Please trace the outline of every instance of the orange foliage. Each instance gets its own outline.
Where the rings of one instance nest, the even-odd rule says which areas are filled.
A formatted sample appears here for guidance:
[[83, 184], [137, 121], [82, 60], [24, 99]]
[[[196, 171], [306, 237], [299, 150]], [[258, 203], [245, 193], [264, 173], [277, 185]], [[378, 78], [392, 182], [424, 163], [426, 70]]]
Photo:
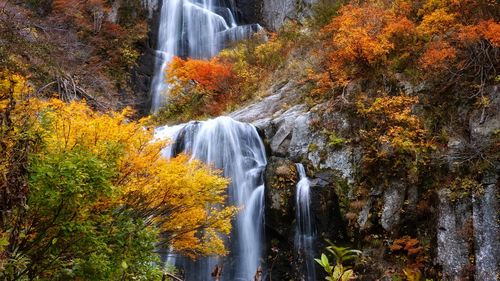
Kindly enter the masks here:
[[237, 83], [233, 70], [233, 66], [231, 63], [221, 62], [217, 57], [210, 60], [205, 60], [189, 59], [185, 60], [175, 57], [172, 61], [167, 73], [167, 81], [171, 86], [170, 90], [168, 94], [169, 104], [177, 110], [183, 110], [183, 108], [190, 108], [192, 112], [181, 112], [190, 116], [211, 115], [219, 115], [229, 106], [235, 102], [236, 94], [235, 88]]
[[[457, 71], [468, 71], [463, 65], [477, 65], [473, 63], [464, 63], [464, 61], [480, 61], [484, 57], [496, 57], [491, 47], [496, 48], [500, 47], [500, 24], [493, 19], [495, 7], [489, 0], [480, 1], [466, 0], [426, 0], [420, 1], [400, 0], [394, 1], [377, 0], [351, 1], [340, 9], [338, 13], [322, 31], [328, 40], [325, 50], [319, 50], [319, 57], [323, 59], [323, 72], [309, 73], [309, 78], [319, 84], [314, 92], [324, 93], [333, 88], [346, 85], [355, 78], [364, 78], [381, 72], [386, 76], [407, 70], [425, 70], [419, 76], [429, 77], [438, 74], [445, 74], [444, 70]], [[486, 75], [480, 79], [485, 79], [490, 76]], [[489, 64], [488, 69], [495, 68]]]
[[421, 67], [426, 70], [435, 70], [433, 71], [443, 70], [447, 68], [456, 56], [457, 52], [455, 48], [451, 46], [448, 42], [444, 41], [438, 41], [436, 42], [432, 42], [427, 48], [427, 49], [420, 58], [419, 62], [421, 63]]
[[415, 255], [419, 254], [422, 250], [422, 247], [418, 244], [420, 244], [418, 240], [410, 237], [409, 236], [405, 236], [403, 237], [395, 240], [391, 246], [390, 247], [391, 251], [395, 252], [396, 251], [406, 251], [408, 255]]
[[223, 64], [216, 58], [209, 60], [202, 60], [190, 59], [184, 60], [178, 57], [174, 57], [173, 61], [171, 62], [167, 78], [170, 83], [175, 84], [179, 83], [183, 85], [193, 82], [204, 91], [213, 92], [222, 92], [228, 88], [228, 81], [233, 77], [232, 69], [232, 65], [227, 64]]
[[458, 36], [459, 41], [463, 44], [468, 45], [474, 44], [483, 39], [487, 40], [496, 48], [500, 47], [500, 24], [491, 19], [489, 20], [481, 20], [478, 24], [474, 25], [470, 25], [462, 26], [459, 31]]
[[44, 152], [48, 155], [80, 149], [85, 149], [100, 159], [105, 159], [110, 166], [116, 167], [116, 174], [112, 180], [114, 196], [110, 202], [100, 202], [94, 208], [99, 209], [122, 205], [130, 208], [145, 219], [147, 224], [158, 228], [162, 235], [163, 242], [175, 247], [176, 251], [194, 257], [198, 255], [225, 254], [225, 248], [220, 234], [227, 235], [231, 228], [231, 219], [237, 209], [225, 205], [228, 180], [220, 176], [220, 171], [216, 171], [199, 161], [189, 161], [189, 157], [182, 155], [169, 160], [162, 157], [161, 150], [166, 145], [165, 141], [154, 140], [154, 131], [146, 126], [146, 118], [137, 122], [128, 120], [131, 112], [127, 108], [123, 111], [106, 114], [95, 112], [81, 102], [74, 102], [67, 104], [59, 100], [43, 101], [33, 99], [30, 104], [30, 112], [44, 120], [37, 128], [43, 136]]
[[338, 85], [344, 85], [349, 81], [351, 76], [359, 75], [373, 67], [387, 62], [389, 54], [399, 47], [402, 43], [411, 38], [415, 31], [415, 24], [402, 13], [408, 9], [404, 2], [392, 8], [386, 8], [369, 1], [363, 4], [359, 5], [350, 4], [341, 8], [338, 16], [332, 19], [331, 23], [324, 28], [322, 32], [329, 36], [330, 40], [330, 51], [327, 55], [327, 70], [331, 77], [322, 77], [328, 79], [334, 78], [338, 80]]
[[422, 246], [420, 242], [415, 238], [408, 236], [404, 236], [396, 240], [395, 239], [390, 247], [391, 251], [397, 254], [405, 254], [407, 259], [407, 266], [406, 271], [411, 270], [411, 271], [421, 269], [428, 260], [428, 257], [425, 252], [426, 248]]

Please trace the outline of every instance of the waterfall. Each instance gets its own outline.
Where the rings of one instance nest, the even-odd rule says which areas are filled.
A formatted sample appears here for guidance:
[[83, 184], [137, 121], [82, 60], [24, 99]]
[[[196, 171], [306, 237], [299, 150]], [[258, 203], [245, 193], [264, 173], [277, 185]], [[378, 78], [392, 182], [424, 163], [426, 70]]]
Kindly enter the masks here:
[[168, 85], [165, 81], [165, 70], [174, 56], [198, 58], [209, 58], [214, 56], [230, 42], [247, 38], [262, 28], [258, 24], [244, 25], [237, 26], [234, 11], [234, 4], [231, 0], [227, 1], [201, 0], [163, 0], [160, 12], [160, 19], [156, 55], [155, 73], [153, 77], [151, 86], [152, 112], [156, 111], [165, 103], [165, 96], [168, 92]]
[[[231, 179], [228, 189], [228, 203], [242, 208], [235, 218], [230, 240], [226, 242], [230, 253], [227, 260], [231, 262], [223, 265], [222, 281], [252, 281], [257, 270], [261, 265], [263, 242], [263, 233], [264, 185], [263, 174], [266, 163], [266, 159], [264, 146], [255, 127], [249, 124], [238, 122], [228, 117], [219, 117], [211, 120], [199, 122], [192, 122], [172, 127], [165, 126], [157, 129], [156, 136], [161, 139], [170, 138], [174, 141], [170, 146], [164, 149], [164, 156], [171, 157], [182, 152], [190, 153], [192, 158], [201, 160], [223, 170], [223, 175]], [[177, 264], [185, 268], [187, 281], [207, 281], [212, 280], [211, 271], [224, 260], [218, 257], [201, 258], [195, 262], [185, 259], [183, 263]]]
[[314, 248], [315, 233], [312, 221], [310, 205], [311, 201], [310, 194], [310, 184], [305, 172], [304, 166], [301, 164], [296, 164], [297, 170], [299, 174], [299, 181], [296, 187], [296, 217], [295, 246], [296, 252], [298, 256], [298, 260], [302, 263], [303, 271], [302, 280], [307, 281], [316, 281], [314, 258], [315, 257]]

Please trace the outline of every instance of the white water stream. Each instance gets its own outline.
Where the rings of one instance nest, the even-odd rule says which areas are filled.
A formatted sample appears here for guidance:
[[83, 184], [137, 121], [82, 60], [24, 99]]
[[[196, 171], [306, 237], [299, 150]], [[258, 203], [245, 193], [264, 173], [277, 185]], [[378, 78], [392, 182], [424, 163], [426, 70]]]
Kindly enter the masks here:
[[316, 281], [315, 267], [314, 260], [315, 255], [314, 248], [315, 233], [311, 213], [310, 183], [308, 179], [303, 164], [296, 164], [297, 170], [299, 174], [299, 181], [296, 187], [296, 220], [295, 243], [295, 248], [300, 261], [302, 261], [302, 277], [304, 281]]
[[[230, 253], [227, 259], [216, 257], [204, 258], [194, 262], [185, 259], [181, 265], [176, 258], [177, 265], [183, 266], [186, 273], [186, 281], [212, 281], [211, 273], [217, 265], [224, 267], [221, 281], [252, 280], [261, 264], [263, 248], [264, 192], [263, 172], [266, 165], [265, 148], [254, 126], [236, 121], [228, 117], [220, 117], [212, 120], [200, 122], [192, 122], [171, 127], [165, 126], [157, 129], [156, 136], [161, 139], [169, 138], [173, 140], [172, 144], [164, 150], [164, 157], [171, 157], [182, 152], [190, 153], [193, 159], [198, 159], [211, 164], [223, 171], [224, 176], [231, 179], [231, 183], [228, 188], [229, 204], [244, 208], [238, 214], [234, 222], [230, 241], [227, 242]], [[222, 264], [227, 260], [227, 264]]]

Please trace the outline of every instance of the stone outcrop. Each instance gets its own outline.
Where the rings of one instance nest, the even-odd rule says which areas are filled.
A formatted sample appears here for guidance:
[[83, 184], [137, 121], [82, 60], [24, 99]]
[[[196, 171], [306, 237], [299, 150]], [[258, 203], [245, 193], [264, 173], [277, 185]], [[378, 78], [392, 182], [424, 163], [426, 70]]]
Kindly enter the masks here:
[[443, 189], [438, 192], [439, 198], [437, 234], [437, 262], [443, 267], [443, 276], [444, 280], [452, 280], [454, 281], [465, 280], [469, 274], [468, 270], [470, 270], [469, 255], [470, 254], [467, 233], [467, 228], [472, 230], [471, 205], [470, 200], [465, 199], [460, 202], [452, 202], [450, 199], [450, 190]]
[[317, 0], [301, 0], [297, 1], [289, 0], [235, 0], [239, 12], [240, 18], [244, 23], [249, 23], [257, 21], [267, 29], [273, 31], [278, 30], [287, 20], [298, 21], [302, 21], [311, 14], [311, 8], [313, 4], [317, 2]]
[[476, 264], [475, 273], [475, 280], [498, 280], [500, 271], [500, 230], [498, 218], [500, 207], [498, 202], [499, 194], [497, 185], [498, 177], [493, 175], [489, 175], [483, 180], [484, 190], [482, 194], [474, 195], [472, 203], [472, 216], [474, 233], [475, 253]]
[[[433, 249], [430, 262], [441, 272], [444, 280], [463, 280], [473, 278], [477, 280], [498, 280], [499, 264], [499, 238], [498, 169], [483, 177], [482, 191], [459, 199], [454, 198], [450, 189], [443, 187], [434, 195], [427, 193], [427, 207], [419, 207], [425, 192], [421, 188], [398, 178], [388, 179], [385, 187], [372, 187], [368, 197], [356, 212], [354, 222], [347, 218], [355, 187], [356, 175], [363, 152], [355, 143], [347, 142], [331, 146], [332, 138], [349, 138], [352, 125], [350, 119], [340, 113], [331, 111], [324, 115], [320, 114], [327, 105], [320, 104], [312, 107], [300, 102], [297, 85], [292, 81], [275, 85], [271, 88], [269, 96], [231, 114], [237, 120], [253, 123], [260, 131], [268, 147], [270, 159], [267, 171], [266, 218], [268, 245], [267, 263], [273, 264], [272, 271], [273, 280], [297, 280], [299, 275], [292, 272], [297, 260], [293, 252], [293, 225], [285, 223], [293, 221], [294, 200], [294, 187], [291, 182], [282, 190], [276, 190], [272, 183], [280, 178], [287, 177], [286, 173], [280, 174], [277, 167], [283, 165], [291, 167], [294, 162], [306, 165], [310, 179], [314, 219], [318, 234], [317, 250], [319, 254], [324, 246], [323, 237], [339, 241], [352, 234], [359, 239], [375, 239], [372, 237], [386, 237], [390, 246], [391, 241], [408, 233], [415, 235], [421, 234], [430, 239], [429, 246]], [[459, 171], [462, 164], [461, 155], [471, 147], [481, 151], [494, 141], [493, 135], [500, 126], [500, 114], [492, 109], [470, 113], [470, 137], [457, 134], [449, 137], [448, 152], [446, 156], [449, 171]], [[375, 244], [363, 247], [364, 252], [375, 260], [364, 269], [360, 280], [372, 280], [379, 278], [390, 280], [396, 265], [387, 254], [388, 244]], [[489, 90], [492, 108], [499, 108], [498, 87]], [[354, 223], [358, 232], [347, 235], [345, 230]], [[402, 82], [404, 87], [417, 92], [419, 88]], [[326, 123], [335, 125], [332, 132], [323, 128]], [[360, 91], [359, 87], [352, 87], [351, 91]], [[287, 176], [296, 176], [294, 171]], [[475, 262], [471, 263], [472, 256]]]

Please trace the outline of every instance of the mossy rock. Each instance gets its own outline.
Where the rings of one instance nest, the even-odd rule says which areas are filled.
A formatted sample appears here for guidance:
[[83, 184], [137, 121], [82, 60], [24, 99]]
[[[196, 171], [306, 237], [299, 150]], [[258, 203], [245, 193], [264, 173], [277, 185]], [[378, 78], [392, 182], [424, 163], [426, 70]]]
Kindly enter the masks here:
[[298, 181], [298, 174], [294, 163], [291, 161], [284, 158], [272, 157], [269, 161], [265, 171], [266, 189], [266, 222], [271, 226], [279, 233], [284, 233], [288, 232], [294, 217], [293, 209], [295, 188]]

